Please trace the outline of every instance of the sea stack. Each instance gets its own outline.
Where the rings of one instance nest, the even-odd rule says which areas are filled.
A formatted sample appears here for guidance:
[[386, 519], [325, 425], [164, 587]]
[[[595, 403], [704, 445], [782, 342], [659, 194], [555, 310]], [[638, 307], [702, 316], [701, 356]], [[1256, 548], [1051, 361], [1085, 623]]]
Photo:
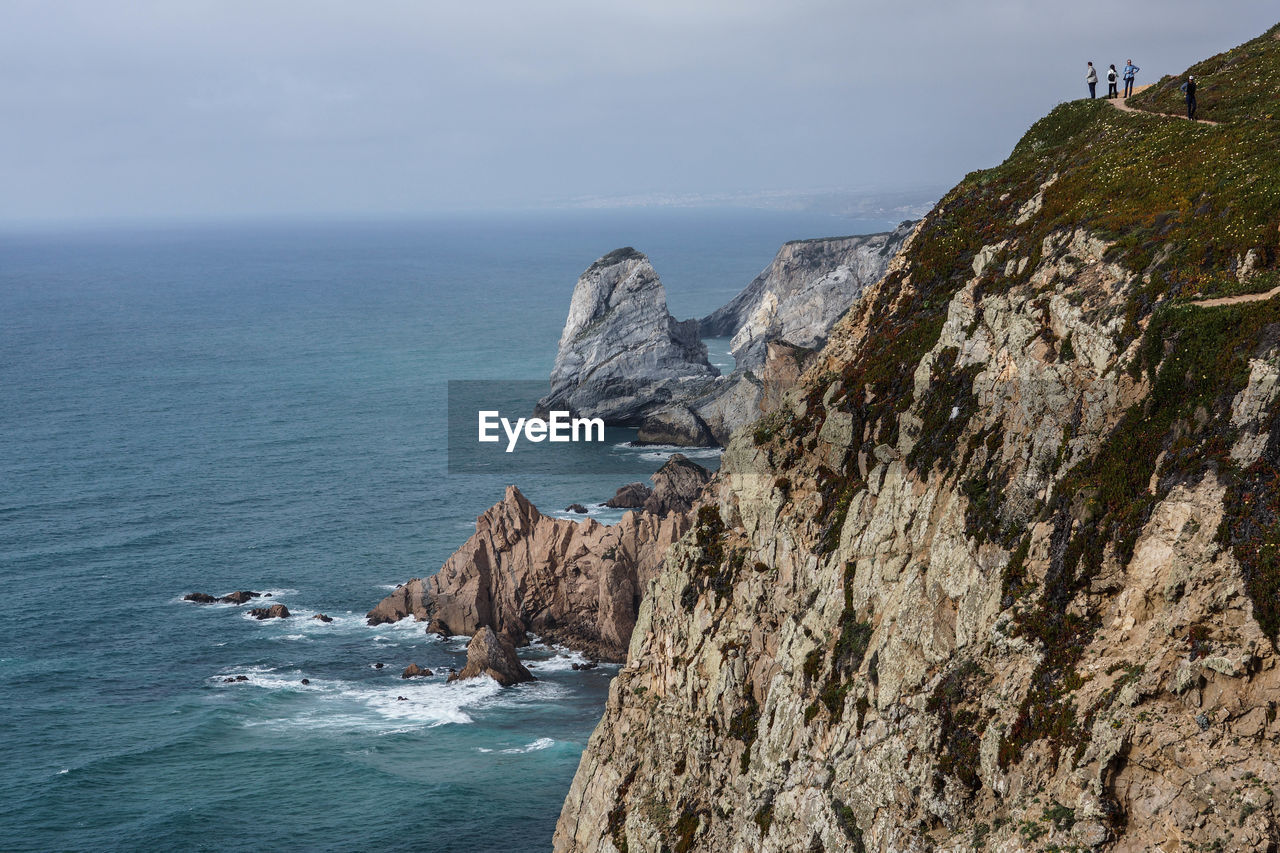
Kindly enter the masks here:
[[628, 246], [599, 258], [580, 276], [575, 287], [551, 377], [551, 392], [538, 403], [538, 411], [567, 410], [583, 416], [603, 418], [608, 424], [637, 425], [643, 417], [676, 397], [684, 397], [702, 386], [710, 387], [719, 373], [708, 361], [706, 348], [700, 341], [697, 320], [677, 321], [668, 312], [665, 291], [646, 255]]

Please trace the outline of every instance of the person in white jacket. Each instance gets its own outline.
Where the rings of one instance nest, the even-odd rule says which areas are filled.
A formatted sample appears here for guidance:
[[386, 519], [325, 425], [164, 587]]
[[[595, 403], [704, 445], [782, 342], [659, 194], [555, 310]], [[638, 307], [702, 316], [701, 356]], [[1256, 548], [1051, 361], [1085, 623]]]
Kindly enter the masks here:
[[1098, 76], [1091, 60], [1088, 65], [1086, 80], [1088, 86], [1091, 99], [1096, 98], [1096, 87], [1098, 80]]
[[1111, 64], [1107, 72], [1108, 88], [1108, 92], [1107, 96], [1109, 99], [1118, 97], [1118, 82], [1119, 76], [1114, 64]]

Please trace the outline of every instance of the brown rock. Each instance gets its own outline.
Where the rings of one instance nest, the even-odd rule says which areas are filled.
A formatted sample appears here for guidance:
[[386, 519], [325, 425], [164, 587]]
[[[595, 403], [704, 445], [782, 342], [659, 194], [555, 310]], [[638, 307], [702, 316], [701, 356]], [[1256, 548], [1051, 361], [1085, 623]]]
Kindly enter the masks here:
[[606, 506], [613, 508], [632, 508], [637, 509], [643, 507], [646, 500], [650, 497], [651, 489], [642, 482], [634, 482], [619, 488], [614, 496], [605, 502]]
[[184, 596], [183, 600], [201, 604], [208, 604], [215, 603], [219, 600], [210, 594], [198, 592], [194, 592]]
[[217, 600], [223, 603], [229, 603], [239, 605], [246, 603], [257, 597], [260, 597], [261, 593], [245, 590], [240, 590], [224, 596]]
[[424, 582], [420, 579], [415, 578], [399, 586], [367, 613], [367, 625], [372, 626], [395, 622], [412, 615], [416, 621], [424, 621], [428, 619], [428, 609], [424, 596]]
[[259, 620], [263, 620], [271, 618], [289, 618], [291, 615], [286, 606], [282, 604], [274, 604], [269, 607], [259, 608], [254, 608], [249, 611], [250, 615]]
[[565, 511], [580, 514], [587, 514], [588, 510], [585, 506], [579, 503], [574, 503], [566, 507]]
[[421, 677], [432, 676], [434, 673], [429, 669], [423, 668], [415, 663], [410, 663], [402, 673], [401, 678], [406, 679], [416, 677]]
[[578, 521], [545, 517], [512, 485], [502, 500], [478, 518], [476, 532], [425, 585], [423, 609], [430, 608], [432, 629], [444, 635], [471, 634], [488, 625], [517, 645], [526, 643], [526, 632], [534, 632], [550, 642], [560, 642], [602, 660], [619, 661], [624, 657], [646, 583], [657, 571], [669, 546], [689, 528], [689, 518], [675, 513], [662, 518], [648, 512], [627, 513], [618, 524], [607, 526], [590, 519]]
[[501, 637], [487, 626], [476, 632], [468, 646], [467, 661], [461, 673], [449, 674], [449, 682], [489, 675], [504, 687], [536, 679], [520, 662], [513, 644], [505, 637]]
[[653, 476], [654, 488], [642, 507], [645, 511], [660, 515], [689, 512], [705, 485], [711, 478], [711, 472], [679, 453], [674, 453]]
[[312, 618], [320, 621], [324, 623], [331, 623], [335, 620], [333, 618], [322, 613], [316, 613]]

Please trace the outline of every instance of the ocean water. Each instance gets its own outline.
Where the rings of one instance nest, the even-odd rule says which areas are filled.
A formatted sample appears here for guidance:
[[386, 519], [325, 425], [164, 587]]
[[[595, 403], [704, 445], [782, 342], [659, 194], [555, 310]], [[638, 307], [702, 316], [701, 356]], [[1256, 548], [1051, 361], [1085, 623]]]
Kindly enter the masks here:
[[[786, 239], [882, 230], [890, 225], [797, 214], [669, 212], [456, 218], [389, 223], [224, 225], [42, 230], [0, 234], [0, 737], [0, 850], [547, 850], [564, 795], [605, 699], [613, 667], [573, 672], [577, 654], [535, 643], [521, 653], [539, 681], [504, 691], [488, 680], [446, 686], [441, 677], [404, 682], [398, 672], [411, 661], [435, 669], [461, 665], [466, 640], [437, 640], [412, 621], [369, 629], [362, 615], [398, 582], [435, 572], [512, 477], [447, 474], [443, 396], [449, 379], [528, 380], [547, 377], [575, 278], [597, 255], [630, 244], [650, 254], [678, 318], [707, 314], [747, 284]], [[608, 498], [619, 479], [582, 470], [515, 482], [545, 512]], [[267, 593], [295, 616], [260, 622], [232, 605], [197, 606], [180, 600], [192, 590], [221, 595], [241, 588]], [[611, 431], [609, 449], [643, 478], [662, 464], [666, 450], [626, 447], [626, 431]], [[730, 369], [727, 341], [711, 341], [711, 360]]]

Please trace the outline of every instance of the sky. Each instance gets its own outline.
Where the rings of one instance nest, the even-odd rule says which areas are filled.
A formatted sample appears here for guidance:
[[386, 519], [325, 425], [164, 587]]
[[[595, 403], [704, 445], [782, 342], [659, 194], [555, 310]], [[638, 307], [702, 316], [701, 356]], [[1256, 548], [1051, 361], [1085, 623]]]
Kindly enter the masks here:
[[1085, 61], [1104, 67], [1133, 57], [1147, 83], [1257, 35], [1280, 20], [1274, 0], [1108, 0], [960, 2], [952, 0], [462, 0], [0, 0], [0, 222], [186, 217], [393, 216], [464, 210], [532, 209], [814, 192], [941, 192], [969, 171], [1002, 161], [1027, 126], [1057, 103], [1085, 95]]

